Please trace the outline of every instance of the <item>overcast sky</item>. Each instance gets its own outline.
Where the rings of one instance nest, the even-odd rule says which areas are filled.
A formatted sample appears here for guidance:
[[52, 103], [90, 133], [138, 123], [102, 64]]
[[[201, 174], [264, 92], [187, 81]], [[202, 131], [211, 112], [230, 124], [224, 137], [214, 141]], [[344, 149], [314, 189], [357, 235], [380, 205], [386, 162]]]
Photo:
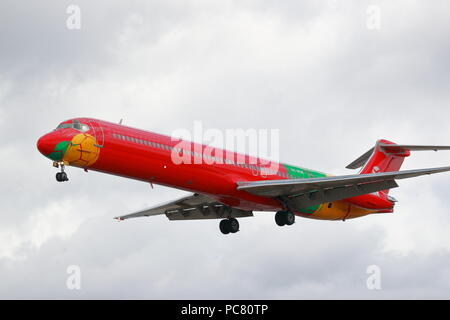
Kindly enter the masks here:
[[[55, 167], [36, 150], [36, 140], [63, 120], [84, 115], [115, 122], [123, 118], [126, 125], [166, 134], [181, 128], [192, 129], [195, 121], [200, 120], [206, 129], [280, 129], [280, 157], [282, 161], [335, 174], [351, 174], [344, 167], [374, 145], [380, 137], [407, 144], [450, 144], [450, 71], [448, 60], [450, 53], [450, 8], [447, 1], [332, 0], [290, 1], [223, 0], [165, 1], [43, 1], [3, 0], [0, 4], [0, 135], [4, 138], [0, 147], [1, 164], [0, 171], [0, 298], [161, 298], [200, 299], [231, 298], [273, 299], [350, 298], [450, 298], [450, 210], [448, 206], [450, 175], [444, 174], [399, 181], [400, 187], [390, 193], [399, 200], [394, 214], [377, 215], [344, 222], [333, 222], [299, 219], [293, 227], [276, 227], [272, 213], [255, 213], [255, 217], [240, 219], [241, 231], [231, 237], [220, 234], [217, 221], [169, 222], [165, 216], [116, 222], [113, 217], [182, 196], [185, 192], [116, 177], [69, 167], [69, 183], [55, 182]], [[404, 163], [403, 169], [450, 165], [450, 153], [416, 153]], [[73, 264], [81, 268], [81, 290], [68, 290], [66, 269]], [[367, 289], [367, 267], [376, 264], [381, 270], [381, 290]], [[77, 5], [81, 11], [81, 29], [67, 29], [68, 5]], [[374, 10], [380, 13], [379, 25], [373, 24]]]

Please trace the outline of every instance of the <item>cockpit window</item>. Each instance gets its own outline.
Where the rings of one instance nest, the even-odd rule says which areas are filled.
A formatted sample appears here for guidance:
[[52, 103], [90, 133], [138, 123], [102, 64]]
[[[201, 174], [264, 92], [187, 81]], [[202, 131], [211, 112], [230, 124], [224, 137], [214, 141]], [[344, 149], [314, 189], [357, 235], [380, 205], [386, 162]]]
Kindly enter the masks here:
[[57, 129], [72, 128], [73, 128], [73, 123], [64, 123], [60, 124], [57, 128]]
[[85, 132], [89, 130], [89, 126], [85, 124], [80, 123], [80, 121], [76, 120], [71, 121], [73, 122], [67, 123], [62, 123], [55, 129], [59, 130], [58, 129], [72, 128], [78, 130], [82, 132]]

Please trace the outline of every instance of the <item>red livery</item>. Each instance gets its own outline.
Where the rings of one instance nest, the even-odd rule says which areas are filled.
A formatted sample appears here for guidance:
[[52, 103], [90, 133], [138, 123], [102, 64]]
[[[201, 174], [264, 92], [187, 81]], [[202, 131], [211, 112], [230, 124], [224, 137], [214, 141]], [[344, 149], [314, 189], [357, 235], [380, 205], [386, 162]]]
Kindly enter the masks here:
[[296, 216], [327, 220], [343, 220], [375, 213], [392, 213], [396, 201], [388, 194], [389, 190], [398, 186], [395, 180], [448, 171], [450, 167], [399, 171], [404, 160], [412, 151], [435, 150], [450, 150], [450, 146], [433, 146], [399, 145], [386, 140], [379, 140], [374, 147], [346, 167], [352, 169], [362, 168], [359, 174], [333, 176], [317, 171], [240, 154], [121, 125], [89, 118], [76, 118], [61, 123], [56, 129], [40, 138], [37, 144], [39, 151], [53, 161], [53, 166], [61, 168], [55, 178], [60, 182], [68, 181], [66, 166], [72, 166], [106, 173], [190, 191], [192, 195], [116, 218], [120, 220], [136, 217], [164, 214], [171, 220], [204, 219], [220, 219], [220, 230], [225, 234], [238, 232], [239, 228], [238, 218], [253, 216], [253, 211], [274, 211], [276, 223], [281, 226], [294, 224]]

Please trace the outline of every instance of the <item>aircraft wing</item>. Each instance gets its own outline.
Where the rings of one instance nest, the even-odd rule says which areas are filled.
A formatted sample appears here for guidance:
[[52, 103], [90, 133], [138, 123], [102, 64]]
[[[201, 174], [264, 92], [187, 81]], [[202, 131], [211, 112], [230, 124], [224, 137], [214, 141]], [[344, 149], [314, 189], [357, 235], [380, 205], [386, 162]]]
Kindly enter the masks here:
[[298, 197], [296, 206], [305, 207], [322, 203], [336, 201], [365, 194], [397, 187], [395, 180], [409, 178], [443, 172], [450, 171], [450, 166], [437, 168], [386, 172], [370, 174], [366, 174], [334, 176], [319, 178], [279, 180], [270, 180], [246, 182], [238, 182], [237, 190], [243, 190], [256, 195], [276, 198], [277, 197]]
[[117, 217], [114, 219], [123, 220], [139, 217], [146, 217], [165, 214], [170, 220], [184, 220], [207, 219], [215, 219], [225, 217], [244, 217], [253, 215], [251, 211], [246, 211], [226, 206], [214, 199], [206, 195], [196, 193], [189, 196], [183, 197], [176, 200], [151, 207], [141, 211]]

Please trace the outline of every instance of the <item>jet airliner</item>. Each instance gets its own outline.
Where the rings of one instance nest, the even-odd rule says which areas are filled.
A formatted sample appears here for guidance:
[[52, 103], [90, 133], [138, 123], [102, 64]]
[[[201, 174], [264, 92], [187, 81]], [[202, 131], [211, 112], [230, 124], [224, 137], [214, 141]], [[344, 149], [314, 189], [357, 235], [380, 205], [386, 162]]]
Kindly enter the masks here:
[[[254, 211], [275, 212], [275, 223], [280, 226], [291, 226], [297, 217], [325, 220], [343, 220], [381, 213], [392, 213], [396, 200], [389, 193], [390, 189], [398, 187], [396, 180], [449, 171], [450, 167], [398, 171], [404, 160], [412, 151], [441, 150], [450, 150], [450, 146], [399, 145], [387, 140], [377, 140], [376, 145], [346, 167], [350, 169], [361, 169], [358, 174], [334, 176], [314, 170], [266, 160], [179, 139], [110, 122], [89, 118], [75, 118], [60, 123], [57, 128], [41, 137], [37, 143], [38, 150], [53, 162], [53, 166], [60, 169], [56, 176], [58, 182], [69, 181], [65, 168], [71, 166], [105, 173], [189, 191], [191, 195], [129, 214], [115, 217], [119, 220], [158, 215], [165, 215], [171, 220], [220, 219], [219, 228], [224, 235], [239, 231], [238, 218], [253, 216]], [[175, 159], [184, 159], [179, 164]]]

